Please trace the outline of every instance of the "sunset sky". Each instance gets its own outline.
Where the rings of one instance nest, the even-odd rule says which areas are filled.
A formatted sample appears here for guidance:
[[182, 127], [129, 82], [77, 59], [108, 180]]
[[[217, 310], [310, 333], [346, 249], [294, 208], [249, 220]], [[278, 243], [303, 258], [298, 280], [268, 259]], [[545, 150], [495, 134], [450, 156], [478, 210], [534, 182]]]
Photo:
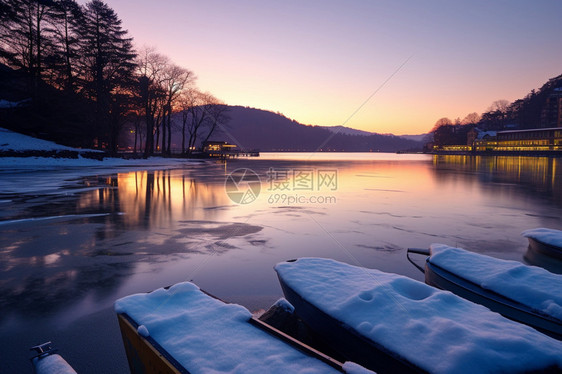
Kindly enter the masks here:
[[483, 113], [493, 101], [500, 99], [515, 100], [538, 88], [549, 79], [562, 73], [562, 1], [543, 0], [527, 1], [500, 0], [488, 1], [415, 0], [405, 1], [257, 1], [208, 0], [204, 1], [169, 0], [106, 0], [123, 21], [123, 25], [134, 38], [137, 46], [154, 46], [177, 64], [195, 71], [200, 89], [210, 92], [227, 104], [247, 106], [279, 112], [304, 124], [323, 125], [341, 125], [378, 133], [415, 134], [427, 132], [440, 117], [461, 118], [471, 112]]

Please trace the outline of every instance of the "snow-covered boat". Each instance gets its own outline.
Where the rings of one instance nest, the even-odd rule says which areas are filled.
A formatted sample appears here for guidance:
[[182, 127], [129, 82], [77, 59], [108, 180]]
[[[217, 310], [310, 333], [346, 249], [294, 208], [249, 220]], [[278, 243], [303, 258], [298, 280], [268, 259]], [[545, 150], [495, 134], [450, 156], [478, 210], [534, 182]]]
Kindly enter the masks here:
[[522, 232], [523, 236], [528, 238], [530, 249], [536, 252], [562, 260], [562, 231], [553, 229], [543, 228], [538, 228], [527, 230]]
[[508, 261], [440, 244], [432, 244], [428, 250], [419, 250], [411, 249], [407, 251], [428, 255], [424, 270], [426, 283], [433, 286], [450, 291], [468, 300], [485, 306], [509, 318], [533, 327], [557, 339], [562, 339], [562, 275], [551, 273], [540, 267], [528, 266], [516, 261]]
[[201, 291], [195, 284], [185, 282], [177, 284], [167, 289], [159, 289], [150, 293], [127, 296], [116, 301], [115, 306], [131, 373], [311, 373], [367, 373], [368, 371], [356, 364], [348, 362], [343, 364], [301, 343], [253, 317], [249, 311], [240, 305], [228, 304]]
[[296, 314], [328, 344], [347, 359], [380, 373], [415, 372], [447, 373], [522, 372], [547, 369], [557, 371], [562, 370], [562, 342], [551, 338], [525, 325], [514, 322], [480, 305], [468, 301], [449, 292], [443, 291], [406, 277], [319, 258], [303, 258], [280, 263], [275, 266], [286, 299], [294, 306]]

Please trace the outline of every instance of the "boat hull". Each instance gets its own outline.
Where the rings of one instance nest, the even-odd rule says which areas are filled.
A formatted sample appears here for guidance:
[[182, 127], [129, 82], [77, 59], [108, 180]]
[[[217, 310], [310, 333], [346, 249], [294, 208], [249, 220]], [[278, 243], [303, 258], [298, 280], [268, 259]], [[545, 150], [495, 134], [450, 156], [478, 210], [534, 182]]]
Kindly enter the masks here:
[[562, 261], [562, 248], [545, 243], [542, 242], [532, 237], [528, 237], [529, 245], [530, 249], [534, 251], [557, 259]]
[[[165, 349], [155, 338], [139, 331], [146, 330], [146, 326], [140, 326], [138, 321], [131, 317], [122, 309], [117, 314], [120, 329], [131, 374], [144, 374], [155, 373], [170, 374], [189, 373], [193, 370], [200, 372], [201, 368], [193, 369], [191, 362], [184, 357], [182, 360], [174, 358], [173, 354]], [[296, 356], [286, 351], [301, 351], [295, 358], [300, 361], [302, 356], [307, 356], [307, 360], [297, 365], [304, 365], [301, 370], [308, 370], [315, 373], [322, 369], [323, 374], [328, 368], [333, 369], [327, 372], [344, 372], [344, 364], [324, 354], [265, 323], [251, 316], [247, 321], [234, 320], [240, 325], [244, 325], [244, 329], [259, 330], [259, 344], [266, 345], [270, 344], [276, 348], [267, 350], [263, 360], [273, 362], [269, 368], [274, 372], [279, 372], [284, 364], [278, 360], [283, 356]], [[215, 299], [222, 303], [227, 304], [202, 290], [198, 290], [210, 299]], [[242, 354], [235, 358], [234, 368], [239, 360], [244, 360], [246, 356]], [[178, 325], [177, 330], [186, 332], [190, 336], [185, 327]], [[311, 368], [310, 363], [321, 362], [318, 367]], [[211, 344], [209, 350], [214, 352], [215, 345]], [[232, 343], [244, 343], [237, 338]], [[201, 303], [192, 309], [202, 308]], [[190, 305], [185, 305], [185, 309], [189, 309]], [[216, 352], [222, 352], [220, 346]], [[186, 349], [185, 341], [182, 348]], [[201, 338], [196, 336], [195, 341]], [[282, 344], [283, 348], [277, 348]], [[192, 345], [189, 349], [193, 349]]]
[[304, 323], [312, 330], [330, 347], [348, 360], [359, 364], [378, 373], [427, 373], [425, 371], [373, 341], [363, 336], [347, 325], [324, 312], [303, 298], [284, 281], [282, 277], [278, 276], [285, 298], [294, 306], [295, 312]]
[[172, 374], [182, 374], [190, 373], [186, 369], [166, 353], [154, 340], [149, 337], [146, 338], [139, 335], [137, 331], [138, 325], [129, 317], [125, 314], [118, 314], [118, 320], [121, 333], [131, 374], [147, 374], [151, 373]]
[[562, 326], [561, 322], [549, 316], [539, 313], [524, 305], [491, 291], [482, 288], [478, 285], [456, 275], [430, 262], [431, 257], [427, 259], [425, 269], [425, 283], [441, 289], [450, 291], [459, 296], [478, 304], [485, 306], [491, 310], [501, 314], [506, 317], [516, 321], [530, 326], [556, 339], [562, 340]]

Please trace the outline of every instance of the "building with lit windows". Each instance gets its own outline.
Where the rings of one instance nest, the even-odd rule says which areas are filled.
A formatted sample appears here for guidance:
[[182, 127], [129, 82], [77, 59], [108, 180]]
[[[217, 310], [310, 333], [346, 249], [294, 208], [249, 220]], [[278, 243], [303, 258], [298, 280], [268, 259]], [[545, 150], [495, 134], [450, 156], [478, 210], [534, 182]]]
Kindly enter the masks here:
[[223, 157], [227, 155], [235, 154], [237, 146], [233, 144], [229, 144], [228, 142], [224, 141], [205, 141], [202, 146], [203, 152], [209, 157]]
[[497, 133], [495, 137], [491, 137], [474, 140], [473, 150], [477, 152], [492, 151], [503, 152], [507, 151], [516, 152], [543, 152], [562, 151], [562, 127], [554, 128], [501, 131]]
[[550, 154], [551, 153], [562, 154], [562, 127], [554, 127], [552, 128], [547, 128], [520, 130], [512, 130], [496, 132], [478, 132], [478, 130], [469, 133], [466, 145], [446, 145], [438, 147], [434, 147], [434, 151], [439, 153], [530, 153]]

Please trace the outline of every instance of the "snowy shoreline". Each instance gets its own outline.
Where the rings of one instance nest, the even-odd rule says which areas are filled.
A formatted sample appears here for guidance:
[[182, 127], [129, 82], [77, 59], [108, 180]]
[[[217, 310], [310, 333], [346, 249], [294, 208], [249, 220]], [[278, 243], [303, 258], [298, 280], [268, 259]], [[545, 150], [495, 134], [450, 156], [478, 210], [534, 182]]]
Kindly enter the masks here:
[[58, 168], [93, 167], [111, 168], [116, 167], [147, 167], [151, 168], [160, 167], [166, 168], [204, 162], [199, 160], [180, 158], [166, 158], [162, 157], [136, 158], [133, 154], [120, 157], [114, 157], [105, 152], [99, 150], [74, 148], [65, 146], [48, 141], [17, 133], [0, 127], [0, 172], [9, 171], [15, 171], [19, 169], [28, 170], [32, 169], [43, 170], [47, 167]]

